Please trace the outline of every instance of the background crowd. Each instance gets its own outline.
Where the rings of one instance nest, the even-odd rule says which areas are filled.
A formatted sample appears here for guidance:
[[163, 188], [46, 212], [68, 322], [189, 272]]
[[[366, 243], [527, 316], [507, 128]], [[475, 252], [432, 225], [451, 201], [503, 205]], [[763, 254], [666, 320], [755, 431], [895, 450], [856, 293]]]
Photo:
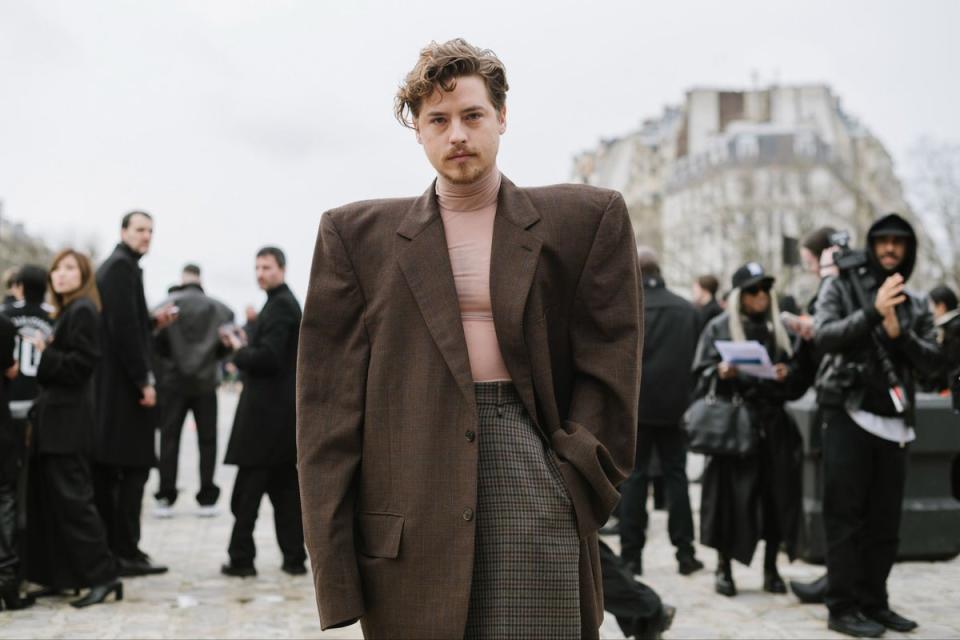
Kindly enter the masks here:
[[[121, 221], [121, 242], [96, 270], [85, 254], [66, 248], [48, 265], [24, 265], [6, 274], [8, 295], [0, 309], [0, 367], [3, 371], [0, 442], [0, 599], [10, 610], [30, 605], [36, 597], [88, 590], [71, 604], [79, 608], [124, 595], [120, 578], [166, 572], [140, 548], [141, 505], [150, 468], [160, 468], [154, 515], [169, 518], [176, 500], [179, 450], [186, 415], [194, 415], [200, 454], [200, 489], [195, 498], [200, 516], [216, 516], [220, 490], [214, 482], [217, 452], [217, 390], [226, 373], [239, 375], [243, 388], [224, 462], [239, 467], [230, 505], [235, 521], [223, 574], [242, 577], [256, 576], [253, 531], [263, 494], [271, 499], [285, 573], [306, 574], [296, 463], [294, 390], [300, 305], [286, 284], [284, 252], [267, 246], [255, 255], [256, 280], [268, 299], [260, 313], [248, 308], [242, 328], [235, 323], [233, 311], [205, 292], [199, 265], [187, 264], [168, 298], [150, 310], [145, 299], [139, 260], [151, 249], [153, 221], [147, 212], [130, 212]], [[604, 531], [621, 535], [622, 556], [602, 548], [607, 605], [627, 633], [653, 634], [668, 626], [673, 611], [633, 577], [642, 575], [649, 490], [669, 512], [669, 534], [681, 575], [691, 575], [705, 566], [695, 555], [695, 535], [686, 468], [692, 406], [699, 399], [725, 397], [743, 405], [759, 438], [745, 455], [710, 455], [704, 470], [699, 542], [717, 551], [716, 592], [729, 597], [738, 593], [731, 562], [750, 563], [760, 540], [765, 540], [763, 589], [774, 594], [788, 591], [776, 567], [779, 553], [796, 558], [801, 505], [800, 433], [784, 405], [816, 386], [829, 345], [816, 340], [830, 333], [817, 302], [830, 281], [840, 279], [836, 230], [822, 227], [803, 240], [803, 263], [822, 285], [805, 307], [775, 294], [775, 278], [754, 262], [739, 267], [723, 295], [717, 278], [706, 273], [691, 284], [690, 300], [668, 289], [654, 251], [639, 248], [645, 295], [645, 339], [635, 472], [622, 487], [617, 517]], [[928, 337], [942, 355], [907, 376], [923, 390], [957, 394], [960, 359], [960, 311], [955, 290], [941, 284], [924, 297], [916, 318], [929, 317]], [[768, 380], [748, 375], [720, 356], [716, 341], [758, 341], [767, 351], [774, 373]], [[825, 602], [839, 612], [852, 608], [839, 580], [831, 593], [826, 578], [818, 586], [795, 585], [797, 593], [807, 601]], [[877, 545], [879, 593], [894, 560], [888, 539]], [[858, 569], [841, 564], [834, 549], [835, 569], [854, 580]], [[917, 248], [913, 247], [899, 269], [906, 281]], [[838, 505], [841, 516], [857, 505]], [[890, 299], [905, 295], [900, 285]]]

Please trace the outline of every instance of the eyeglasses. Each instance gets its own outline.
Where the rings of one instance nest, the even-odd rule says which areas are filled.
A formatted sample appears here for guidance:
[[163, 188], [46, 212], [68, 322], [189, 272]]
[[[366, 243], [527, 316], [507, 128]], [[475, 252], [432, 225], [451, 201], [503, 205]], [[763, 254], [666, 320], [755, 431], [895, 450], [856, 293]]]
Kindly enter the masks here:
[[762, 283], [747, 287], [742, 289], [742, 293], [748, 295], [756, 295], [761, 292], [769, 293], [771, 289], [771, 285], [768, 283]]

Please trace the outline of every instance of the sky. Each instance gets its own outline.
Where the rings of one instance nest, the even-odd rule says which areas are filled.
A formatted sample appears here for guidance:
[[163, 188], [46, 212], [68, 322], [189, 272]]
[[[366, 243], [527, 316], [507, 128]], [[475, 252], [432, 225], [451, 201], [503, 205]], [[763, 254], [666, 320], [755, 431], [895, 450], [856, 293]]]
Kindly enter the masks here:
[[420, 195], [434, 175], [413, 134], [394, 121], [391, 104], [398, 85], [426, 42], [460, 37], [495, 51], [506, 64], [509, 82], [507, 131], [501, 143], [499, 166], [517, 185], [537, 185], [568, 181], [573, 156], [607, 138], [626, 134], [697, 86], [749, 89], [754, 84], [828, 83], [845, 106], [883, 141], [902, 170], [920, 137], [960, 142], [960, 36], [960, 1], [806, 1], [590, 2], [335, 2], [279, 0], [158, 0], [44, 1], [0, 0], [0, 197], [5, 215], [53, 245], [95, 246], [102, 259], [118, 240], [120, 217], [131, 209], [145, 209], [155, 216], [152, 252], [143, 260], [148, 301], [158, 304], [186, 261], [202, 265], [207, 290], [240, 311], [247, 304], [262, 305], [253, 270], [255, 251], [266, 243], [282, 247], [288, 255], [288, 281], [301, 300], [306, 290], [317, 225], [324, 210], [360, 199]]

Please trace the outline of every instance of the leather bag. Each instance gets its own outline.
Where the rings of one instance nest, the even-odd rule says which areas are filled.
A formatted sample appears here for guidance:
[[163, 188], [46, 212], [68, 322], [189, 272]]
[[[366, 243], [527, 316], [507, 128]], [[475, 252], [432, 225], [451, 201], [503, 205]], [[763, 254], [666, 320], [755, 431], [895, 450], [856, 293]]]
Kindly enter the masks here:
[[714, 375], [707, 394], [695, 401], [688, 409], [684, 417], [684, 428], [687, 433], [689, 450], [700, 454], [716, 456], [735, 456], [744, 457], [752, 454], [757, 450], [759, 435], [752, 425], [747, 408], [741, 396], [737, 394], [729, 399], [716, 395], [716, 379]]

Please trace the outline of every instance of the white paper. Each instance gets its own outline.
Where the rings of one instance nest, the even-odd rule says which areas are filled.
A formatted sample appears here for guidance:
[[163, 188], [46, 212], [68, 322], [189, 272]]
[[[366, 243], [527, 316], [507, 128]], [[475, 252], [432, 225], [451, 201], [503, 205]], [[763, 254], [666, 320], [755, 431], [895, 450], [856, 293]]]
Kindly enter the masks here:
[[723, 361], [736, 367], [740, 371], [746, 374], [765, 379], [775, 379], [776, 377], [772, 363], [766, 350], [758, 341], [735, 342], [731, 341], [715, 341], [715, 345]]

